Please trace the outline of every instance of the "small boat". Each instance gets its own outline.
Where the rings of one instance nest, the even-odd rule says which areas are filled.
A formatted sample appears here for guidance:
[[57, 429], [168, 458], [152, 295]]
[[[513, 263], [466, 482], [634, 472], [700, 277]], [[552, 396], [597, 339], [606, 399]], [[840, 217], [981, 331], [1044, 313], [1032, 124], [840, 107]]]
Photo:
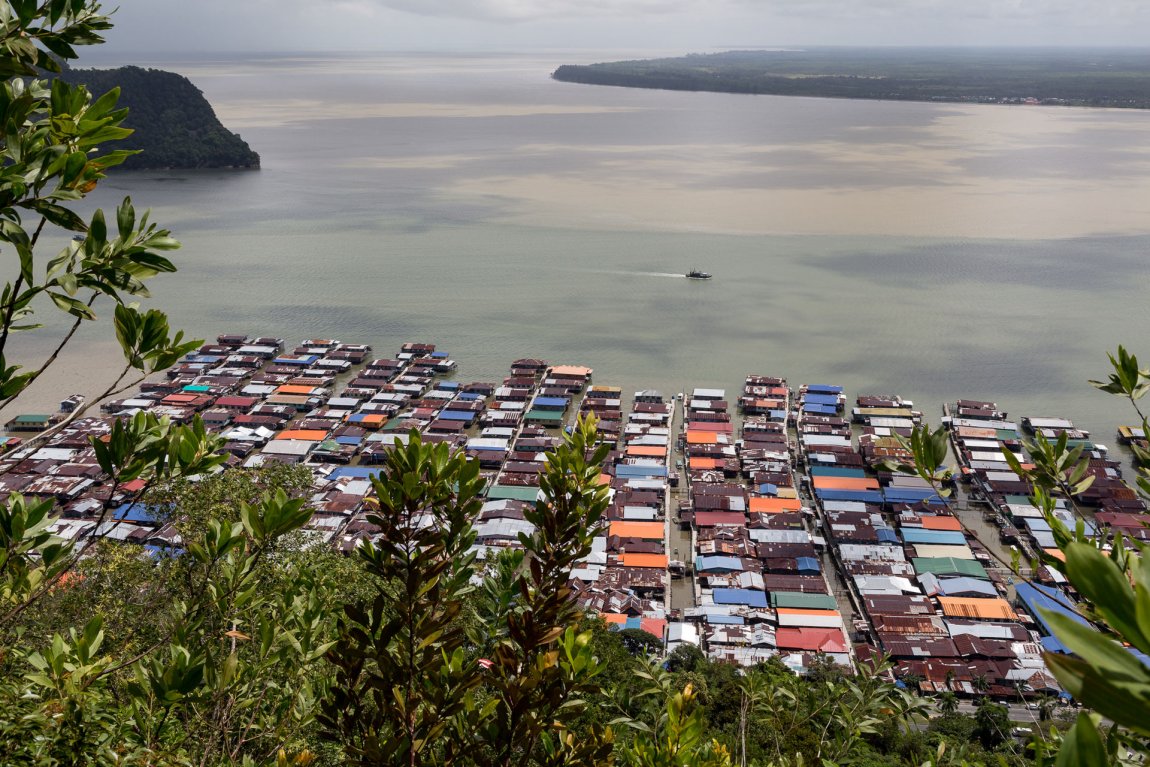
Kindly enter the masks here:
[[710, 273], [702, 271], [697, 269], [693, 269], [685, 275], [689, 279], [710, 279], [713, 277]]

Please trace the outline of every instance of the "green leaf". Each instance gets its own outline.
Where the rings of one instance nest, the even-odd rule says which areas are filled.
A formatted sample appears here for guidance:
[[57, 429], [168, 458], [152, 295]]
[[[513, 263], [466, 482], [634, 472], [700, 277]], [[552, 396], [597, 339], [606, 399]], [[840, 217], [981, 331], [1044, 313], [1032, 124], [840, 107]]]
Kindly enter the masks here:
[[1150, 653], [1150, 643], [1138, 622], [1133, 590], [1125, 575], [1112, 560], [1090, 545], [1081, 543], [1072, 543], [1064, 548], [1068, 576], [1075, 587], [1105, 618], [1107, 622], [1119, 635], [1142, 651]]
[[93, 320], [97, 317], [92, 310], [83, 302], [66, 295], [49, 291], [48, 294], [57, 307], [69, 314], [87, 320]]

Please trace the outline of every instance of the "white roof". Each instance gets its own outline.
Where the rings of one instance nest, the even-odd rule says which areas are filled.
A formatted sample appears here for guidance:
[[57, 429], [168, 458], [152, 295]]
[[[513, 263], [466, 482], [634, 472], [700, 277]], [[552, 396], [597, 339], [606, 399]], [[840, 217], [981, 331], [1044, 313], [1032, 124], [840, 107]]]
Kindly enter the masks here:
[[73, 449], [63, 448], [54, 448], [46, 447], [38, 450], [30, 456], [31, 460], [69, 461], [74, 457], [77, 451]]
[[467, 448], [479, 450], [507, 450], [510, 440], [497, 438], [472, 438], [467, 441], [466, 446]]
[[670, 622], [667, 626], [667, 632], [668, 644], [673, 643], [689, 643], [697, 646], [700, 642], [700, 636], [696, 624], [684, 622]]
[[273, 455], [301, 456], [306, 456], [317, 443], [308, 441], [298, 440], [273, 440], [263, 447], [262, 453]]
[[951, 557], [959, 559], [970, 560], [975, 559], [974, 555], [969, 546], [961, 545], [921, 544], [915, 544], [914, 548], [917, 556], [925, 558], [936, 558]]
[[1030, 426], [1035, 430], [1042, 429], [1074, 429], [1072, 421], [1061, 418], [1039, 417], [1029, 417], [1027, 420]]
[[724, 389], [708, 388], [697, 388], [692, 391], [691, 399], [716, 400], [725, 400], [726, 394]]
[[804, 444], [810, 446], [836, 446], [851, 447], [851, 439], [848, 437], [842, 437], [833, 435], [811, 434], [804, 434], [802, 437]]

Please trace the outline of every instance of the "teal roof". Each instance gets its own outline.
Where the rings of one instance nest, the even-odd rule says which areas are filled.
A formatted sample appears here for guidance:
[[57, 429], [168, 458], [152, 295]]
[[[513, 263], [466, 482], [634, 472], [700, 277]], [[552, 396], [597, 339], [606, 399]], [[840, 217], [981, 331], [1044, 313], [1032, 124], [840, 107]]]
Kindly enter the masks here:
[[495, 485], [490, 487], [487, 493], [487, 498], [493, 500], [500, 500], [507, 499], [533, 502], [537, 499], [539, 491], [539, 487], [506, 486]]
[[918, 557], [912, 559], [912, 564], [917, 574], [931, 573], [939, 576], [956, 575], [973, 577], [983, 580], [990, 580], [989, 576], [985, 569], [977, 561], [950, 557], [924, 558]]

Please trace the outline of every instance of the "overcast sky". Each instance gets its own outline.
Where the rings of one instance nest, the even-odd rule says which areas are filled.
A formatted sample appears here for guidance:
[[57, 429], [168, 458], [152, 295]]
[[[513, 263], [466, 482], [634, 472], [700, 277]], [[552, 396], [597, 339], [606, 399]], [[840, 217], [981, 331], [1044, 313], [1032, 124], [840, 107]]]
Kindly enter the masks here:
[[110, 54], [207, 51], [459, 50], [464, 51], [576, 48], [620, 50], [700, 51], [731, 47], [820, 45], [1146, 45], [1150, 19], [1148, 0], [121, 0], [106, 51]]

